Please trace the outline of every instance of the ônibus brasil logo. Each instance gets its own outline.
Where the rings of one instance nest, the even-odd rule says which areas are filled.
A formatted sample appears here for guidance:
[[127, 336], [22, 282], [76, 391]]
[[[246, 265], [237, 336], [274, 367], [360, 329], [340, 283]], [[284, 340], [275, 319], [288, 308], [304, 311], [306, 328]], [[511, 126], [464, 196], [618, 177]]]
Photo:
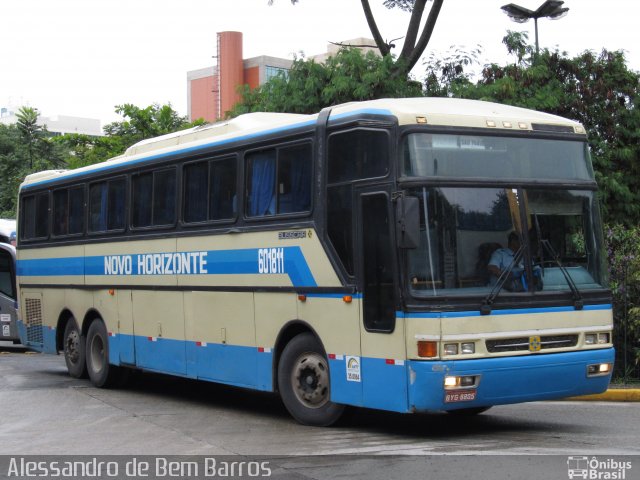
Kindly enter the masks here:
[[611, 480], [627, 480], [627, 470], [631, 470], [633, 462], [616, 460], [611, 458], [604, 459], [600, 459], [594, 456], [590, 458], [587, 456], [569, 456], [567, 461], [568, 473], [569, 479], [580, 478], [584, 479]]

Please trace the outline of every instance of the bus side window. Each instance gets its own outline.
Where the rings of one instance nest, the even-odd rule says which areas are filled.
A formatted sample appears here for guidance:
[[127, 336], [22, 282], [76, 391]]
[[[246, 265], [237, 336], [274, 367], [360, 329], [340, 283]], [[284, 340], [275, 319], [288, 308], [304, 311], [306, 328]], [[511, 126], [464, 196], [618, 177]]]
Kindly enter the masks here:
[[311, 206], [311, 144], [306, 144], [280, 149], [278, 156], [278, 206], [277, 213], [293, 213], [309, 211]]
[[381, 130], [352, 130], [331, 135], [329, 142], [328, 177], [328, 184], [385, 176], [389, 170], [389, 145], [388, 132]]
[[94, 232], [103, 232], [113, 230], [122, 230], [125, 226], [124, 214], [125, 210], [125, 188], [126, 182], [125, 178], [118, 178], [112, 180], [95, 183], [90, 185], [89, 192], [89, 231]]
[[247, 154], [247, 216], [254, 217], [283, 214], [309, 212], [311, 208], [312, 160], [312, 148], [310, 143], [287, 146]]
[[233, 219], [236, 214], [236, 169], [236, 158], [225, 158], [188, 164], [184, 168], [183, 184], [184, 198], [184, 205], [183, 218], [185, 223], [193, 223]]
[[58, 236], [83, 233], [84, 227], [84, 187], [75, 187], [73, 188], [65, 189], [54, 191], [53, 196], [53, 235]]
[[257, 152], [247, 155], [248, 174], [247, 181], [247, 215], [251, 217], [271, 215], [275, 214], [275, 184], [276, 162], [276, 152], [274, 148], [266, 151]]
[[21, 215], [22, 219], [21, 231], [20, 234], [22, 239], [28, 239], [45, 238], [48, 236], [49, 224], [49, 217], [48, 213], [49, 207], [49, 193], [42, 193], [24, 197], [22, 206], [25, 214]]
[[167, 226], [175, 223], [176, 200], [176, 171], [174, 167], [160, 170], [138, 174], [132, 177], [132, 227], [141, 228], [153, 226]]

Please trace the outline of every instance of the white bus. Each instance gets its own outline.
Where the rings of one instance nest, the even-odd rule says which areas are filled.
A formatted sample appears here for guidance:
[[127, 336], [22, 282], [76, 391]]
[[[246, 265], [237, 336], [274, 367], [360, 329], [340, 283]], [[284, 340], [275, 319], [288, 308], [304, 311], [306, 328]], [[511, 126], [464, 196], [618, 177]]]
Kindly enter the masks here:
[[22, 343], [49, 353], [63, 352], [71, 376], [88, 376], [97, 387], [111, 386], [126, 369], [152, 371], [278, 393], [291, 414], [303, 424], [328, 425], [338, 420], [346, 404], [406, 413], [440, 410], [475, 414], [495, 405], [596, 393], [607, 389], [613, 363], [611, 294], [608, 287], [595, 182], [583, 127], [576, 122], [519, 108], [465, 100], [420, 98], [380, 100], [334, 106], [314, 115], [257, 113], [137, 143], [116, 159], [76, 170], [43, 172], [29, 176], [20, 188], [18, 258]]

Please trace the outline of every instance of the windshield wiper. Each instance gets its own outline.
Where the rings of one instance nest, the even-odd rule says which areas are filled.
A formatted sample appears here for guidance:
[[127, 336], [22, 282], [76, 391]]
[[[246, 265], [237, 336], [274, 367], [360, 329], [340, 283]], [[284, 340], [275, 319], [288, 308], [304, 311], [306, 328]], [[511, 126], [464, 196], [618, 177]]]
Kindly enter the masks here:
[[582, 310], [584, 305], [582, 297], [579, 290], [570, 275], [566, 268], [562, 263], [557, 253], [550, 243], [548, 239], [540, 239], [541, 243], [547, 250], [550, 254], [553, 260], [558, 266], [564, 277], [572, 293], [574, 301], [574, 308], [577, 310]]
[[482, 315], [486, 315], [490, 314], [492, 309], [491, 306], [504, 285], [509, 277], [510, 278], [512, 270], [521, 259], [525, 247], [521, 245], [519, 249], [515, 253], [513, 259], [505, 270], [501, 274], [498, 278], [496, 283], [491, 291], [484, 299], [480, 307], [480, 312]]

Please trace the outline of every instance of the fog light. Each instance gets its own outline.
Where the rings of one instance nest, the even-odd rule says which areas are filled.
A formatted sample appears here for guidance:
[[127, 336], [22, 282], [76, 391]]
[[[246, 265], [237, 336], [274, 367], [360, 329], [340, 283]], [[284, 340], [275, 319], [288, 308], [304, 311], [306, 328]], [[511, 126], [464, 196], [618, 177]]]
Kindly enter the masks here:
[[477, 387], [478, 381], [479, 376], [473, 375], [468, 376], [445, 376], [444, 383], [445, 389], [455, 389], [464, 388]]
[[599, 333], [598, 336], [598, 344], [608, 344], [609, 342], [609, 333]]
[[604, 363], [602, 364], [595, 364], [587, 366], [587, 375], [591, 377], [596, 376], [602, 376], [607, 375], [611, 372], [613, 364], [609, 363]]
[[461, 346], [461, 353], [464, 354], [474, 354], [475, 352], [475, 343], [462, 343]]
[[460, 378], [460, 386], [465, 387], [474, 386], [475, 384], [475, 376], [464, 376]]
[[597, 335], [595, 334], [585, 334], [585, 344], [588, 345], [592, 345], [596, 344], [597, 339]]
[[458, 353], [458, 344], [453, 343], [455, 344], [445, 344], [444, 347], [444, 354], [447, 355], [457, 355]]
[[444, 382], [445, 387], [449, 387], [450, 388], [455, 387], [459, 385], [459, 377], [450, 376], [446, 376], [448, 377], [445, 377]]

